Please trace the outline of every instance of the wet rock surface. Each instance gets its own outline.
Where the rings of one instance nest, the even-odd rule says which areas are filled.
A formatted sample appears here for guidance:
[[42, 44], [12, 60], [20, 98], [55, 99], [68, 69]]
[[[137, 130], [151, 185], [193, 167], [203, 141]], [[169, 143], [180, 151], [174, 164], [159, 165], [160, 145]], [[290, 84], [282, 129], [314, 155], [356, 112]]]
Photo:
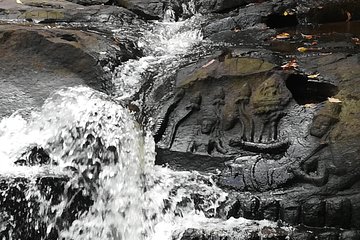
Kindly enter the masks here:
[[38, 26], [22, 26], [5, 24], [0, 26], [1, 52], [0, 57], [1, 61], [0, 66], [2, 70], [0, 74], [0, 80], [3, 87], [1, 93], [1, 116], [8, 116], [16, 110], [20, 108], [27, 108], [41, 106], [44, 101], [52, 91], [65, 87], [76, 86], [82, 84], [104, 92], [111, 93], [112, 89], [111, 76], [111, 69], [121, 62], [137, 56], [137, 51], [127, 47], [125, 43], [117, 43], [112, 39], [108, 39], [97, 34], [77, 30], [45, 28]]
[[26, 178], [14, 177], [1, 178], [0, 183], [1, 199], [0, 203], [1, 221], [0, 237], [4, 239], [40, 239], [47, 235], [47, 239], [57, 239], [57, 230], [48, 228], [47, 224], [48, 218], [52, 218], [56, 218], [55, 213], [50, 211], [46, 214], [47, 218], [43, 218], [42, 214], [45, 209], [41, 209], [44, 205], [40, 206], [39, 202], [45, 203], [49, 205], [54, 205], [59, 204], [64, 196], [59, 193], [66, 189], [69, 198], [73, 199], [57, 222], [57, 229], [60, 229], [70, 225], [75, 220], [77, 215], [87, 211], [93, 203], [91, 196], [87, 195], [75, 188], [67, 189], [66, 184], [70, 179], [66, 176], [52, 175], [48, 174], [47, 176], [40, 176], [36, 179], [32, 181]]
[[[154, 135], [157, 150], [156, 163], [178, 170], [194, 170], [213, 175], [215, 183], [230, 194], [211, 217], [226, 219], [270, 220], [279, 224], [278, 228], [264, 227], [253, 232], [249, 230], [247, 239], [283, 239], [306, 240], [311, 239], [338, 240], [359, 239], [360, 219], [360, 197], [359, 192], [360, 168], [359, 125], [360, 107], [359, 28], [359, 1], [167, 1], [94, 1], [78, 0], [68, 1], [0, 0], [0, 18], [3, 22], [0, 26], [0, 117], [8, 116], [19, 109], [39, 107], [54, 90], [70, 86], [85, 85], [111, 95], [113, 91], [112, 75], [115, 68], [129, 60], [144, 55], [137, 45], [137, 31], [144, 31], [145, 21], [164, 18], [170, 22], [188, 18], [196, 13], [204, 14], [205, 21], [201, 23], [202, 35], [214, 44], [212, 53], [199, 56], [181, 56], [195, 59], [181, 68], [156, 91], [156, 101], [147, 95], [145, 86], [135, 98], [143, 100], [142, 106], [149, 110], [138, 119], [155, 118]], [[58, 228], [47, 229], [42, 221], [35, 223], [23, 220], [37, 217], [39, 199], [28, 199], [25, 193], [34, 188], [41, 193], [42, 198], [55, 202], [67, 197], [71, 202], [55, 227], [65, 228], [92, 205], [97, 182], [88, 178], [101, 172], [101, 165], [84, 157], [77, 164], [89, 165], [86, 171], [69, 168], [71, 174], [84, 175], [78, 189], [67, 189], [68, 196], [63, 195], [68, 178], [64, 176], [39, 176], [35, 184], [24, 178], [5, 177], [1, 182], [0, 214], [0, 239], [38, 239], [44, 235], [56, 240]], [[31, 146], [15, 163], [20, 166], [57, 165], [43, 148]], [[208, 231], [200, 228], [189, 228], [177, 239], [236, 239], [237, 229]], [[88, 148], [98, 148], [97, 157], [106, 159], [104, 164], [117, 162], [116, 149], [103, 147], [94, 136], [88, 136]], [[183, 202], [194, 202], [201, 206], [201, 196], [194, 195]], [[288, 224], [295, 227], [287, 232], [282, 229]], [[79, 194], [89, 186], [93, 191]], [[15, 231], [21, 226], [23, 231]]]
[[[359, 108], [355, 107], [357, 87], [350, 89], [349, 83], [357, 84], [360, 75], [357, 71], [359, 65], [358, 44], [354, 42], [359, 33], [344, 26], [355, 26], [357, 22], [330, 24], [309, 28], [302, 26], [308, 13], [318, 11], [312, 6], [305, 12], [304, 3], [296, 6], [289, 1], [277, 5], [273, 2], [267, 2], [256, 5], [249, 5], [239, 10], [239, 15], [233, 12], [220, 19], [218, 15], [213, 22], [203, 28], [204, 35], [215, 41], [226, 41], [234, 46], [222, 52], [199, 61], [195, 64], [183, 68], [177, 73], [175, 92], [171, 107], [160, 117], [161, 123], [166, 123], [166, 127], [157, 128], [158, 152], [157, 160], [159, 164], [167, 163], [176, 168], [215, 172], [215, 168], [221, 171], [218, 180], [219, 186], [234, 190], [237, 197], [228, 199], [234, 206], [224, 205], [229, 214], [223, 217], [244, 217], [250, 219], [268, 219], [285, 222], [295, 225], [302, 225], [313, 233], [294, 232], [290, 239], [347, 239], [356, 239], [356, 232], [350, 230], [358, 228], [356, 216], [359, 177], [356, 172], [358, 167], [358, 140], [357, 121], [351, 119], [359, 114]], [[313, 23], [333, 22], [320, 13], [305, 20]], [[325, 229], [315, 232], [313, 228], [334, 227], [334, 233]], [[206, 233], [192, 233], [206, 240]], [[260, 16], [252, 15], [252, 9], [260, 10]], [[281, 33], [289, 31], [289, 37], [282, 38]], [[222, 159], [210, 166], [206, 164], [216, 159]], [[333, 5], [345, 7], [348, 3], [338, 3]], [[244, 198], [244, 191], [252, 193]], [[272, 201], [268, 194], [277, 196]], [[291, 12], [294, 7], [303, 10]], [[189, 164], [188, 159], [194, 159]]]

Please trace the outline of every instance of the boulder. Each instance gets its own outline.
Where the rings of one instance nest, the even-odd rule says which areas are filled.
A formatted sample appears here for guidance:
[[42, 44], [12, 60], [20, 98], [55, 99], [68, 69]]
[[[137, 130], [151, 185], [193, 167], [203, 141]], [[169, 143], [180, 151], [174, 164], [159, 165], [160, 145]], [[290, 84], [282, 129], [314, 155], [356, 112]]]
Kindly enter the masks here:
[[72, 2], [61, 0], [62, 1], [47, 0], [43, 1], [29, 0], [25, 1], [21, 4], [17, 4], [10, 0], [3, 0], [0, 4], [0, 19], [4, 21], [19, 21], [41, 23], [47, 24], [52, 23], [74, 23], [75, 26], [82, 28], [92, 28], [102, 32], [107, 32], [108, 35], [112, 30], [117, 29], [121, 26], [138, 25], [143, 23], [134, 13], [124, 8], [112, 5], [93, 5], [85, 6]]
[[124, 60], [135, 56], [124, 47], [121, 49], [116, 45], [117, 43], [96, 34], [81, 31], [51, 28], [20, 26], [22, 25], [1, 25], [0, 28], [0, 67], [2, 70], [0, 74], [0, 82], [3, 87], [0, 93], [0, 117], [9, 115], [19, 108], [25, 108], [41, 106], [43, 102], [49, 95], [53, 91], [61, 88], [79, 85], [86, 85], [101, 91], [110, 93], [112, 88], [111, 77], [111, 69], [117, 64]]

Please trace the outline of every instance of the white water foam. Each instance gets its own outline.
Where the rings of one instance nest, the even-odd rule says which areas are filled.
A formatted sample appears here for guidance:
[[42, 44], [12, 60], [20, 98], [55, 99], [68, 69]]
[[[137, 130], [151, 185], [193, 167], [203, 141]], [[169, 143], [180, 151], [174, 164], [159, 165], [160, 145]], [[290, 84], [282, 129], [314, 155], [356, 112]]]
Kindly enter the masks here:
[[[92, 129], [88, 132], [95, 133], [104, 140], [106, 145], [113, 145], [117, 146], [117, 142], [121, 140], [122, 135], [133, 133], [140, 132], [140, 128], [128, 111], [103, 94], [86, 87], [75, 87], [61, 90], [55, 93], [46, 100], [42, 108], [38, 111], [31, 112], [29, 116], [22, 116], [20, 112], [15, 113], [9, 117], [1, 120], [0, 125], [0, 157], [2, 165], [1, 174], [9, 173], [13, 170], [21, 170], [22, 168], [14, 166], [14, 161], [31, 146], [37, 146], [42, 147], [49, 152], [52, 159], [60, 164], [60, 167], [64, 167], [71, 159], [64, 158], [63, 154], [75, 145], [74, 139], [69, 136], [75, 135], [74, 128]], [[61, 138], [61, 144], [57, 141]], [[69, 155], [76, 155], [74, 152]], [[107, 129], [101, 125], [106, 125]], [[57, 145], [57, 144], [61, 145], [60, 149]]]
[[[166, 74], [181, 63], [181, 58], [190, 51], [193, 47], [201, 42], [203, 38], [200, 28], [201, 22], [201, 16], [195, 16], [185, 21], [177, 22], [155, 22], [149, 26], [150, 30], [146, 30], [136, 45], [143, 49], [145, 56], [139, 59], [134, 59], [130, 60], [116, 68], [114, 73], [113, 82], [116, 89], [115, 94], [118, 99], [127, 99], [134, 95], [140, 88], [146, 79], [146, 73], [152, 73], [157, 76], [157, 80], [162, 78], [158, 75]], [[166, 70], [160, 70], [166, 65]]]

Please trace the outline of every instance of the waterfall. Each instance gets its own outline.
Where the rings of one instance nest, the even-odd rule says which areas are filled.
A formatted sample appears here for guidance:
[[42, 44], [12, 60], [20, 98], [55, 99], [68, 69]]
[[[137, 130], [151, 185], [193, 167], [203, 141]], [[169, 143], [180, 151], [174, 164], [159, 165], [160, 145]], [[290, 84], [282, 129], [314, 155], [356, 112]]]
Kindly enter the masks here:
[[149, 30], [144, 30], [141, 37], [138, 41], [137, 45], [144, 50], [144, 56], [139, 59], [134, 59], [130, 60], [116, 68], [114, 72], [113, 81], [116, 89], [114, 94], [118, 100], [129, 99], [137, 93], [149, 74], [152, 74], [157, 81], [161, 81], [167, 76], [174, 74], [180, 64], [184, 61], [183, 56], [191, 51], [193, 47], [202, 42], [202, 34], [200, 29], [202, 18], [198, 15], [185, 21], [177, 22], [160, 22], [156, 21], [149, 25]]
[[164, 17], [164, 22], [174, 22], [176, 19], [175, 12], [171, 6], [170, 5], [166, 11], [165, 10]]

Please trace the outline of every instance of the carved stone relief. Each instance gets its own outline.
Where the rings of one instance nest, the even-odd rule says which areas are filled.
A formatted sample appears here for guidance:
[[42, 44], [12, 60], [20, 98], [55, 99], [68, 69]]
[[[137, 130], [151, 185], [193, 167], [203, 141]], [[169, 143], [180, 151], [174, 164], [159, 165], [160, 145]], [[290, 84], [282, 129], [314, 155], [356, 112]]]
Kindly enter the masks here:
[[[285, 76], [277, 72], [273, 72], [269, 74], [255, 74], [248, 77], [227, 78], [216, 81], [212, 79], [192, 82], [180, 88], [178, 92], [185, 92], [182, 100], [177, 101], [175, 96], [173, 101], [178, 103], [170, 112], [168, 111], [163, 119], [168, 119], [166, 128], [163, 132], [161, 137], [157, 137], [159, 145], [175, 151], [187, 151], [198, 154], [233, 155], [244, 151], [258, 153], [284, 153], [289, 143], [286, 139], [280, 138], [279, 122], [285, 114], [285, 110], [290, 101], [291, 95], [285, 84]], [[185, 148], [179, 145], [188, 145]]]

